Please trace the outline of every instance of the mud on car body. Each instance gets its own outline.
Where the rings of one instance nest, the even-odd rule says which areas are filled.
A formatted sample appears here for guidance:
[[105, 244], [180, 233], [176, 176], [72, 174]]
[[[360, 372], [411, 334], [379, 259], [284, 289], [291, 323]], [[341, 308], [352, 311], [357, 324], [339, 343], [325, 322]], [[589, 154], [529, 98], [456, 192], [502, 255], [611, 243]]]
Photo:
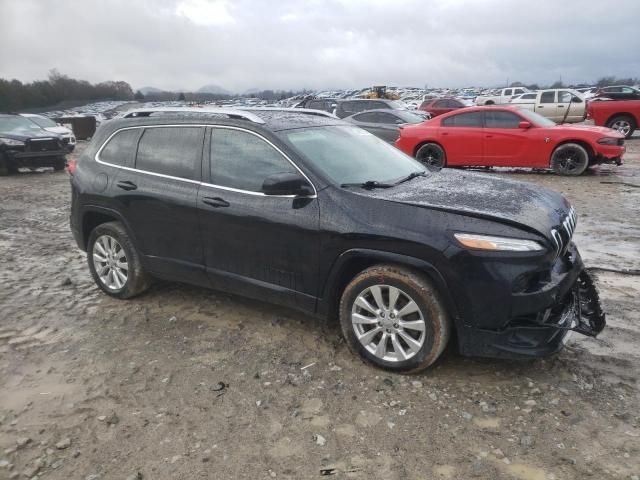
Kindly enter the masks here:
[[111, 121], [101, 127], [73, 169], [71, 225], [79, 247], [87, 252], [89, 268], [99, 288], [117, 298], [129, 298], [144, 291], [154, 277], [182, 281], [285, 305], [326, 318], [338, 318], [348, 347], [379, 367], [406, 372], [425, 368], [435, 361], [455, 333], [462, 354], [509, 358], [529, 358], [557, 352], [571, 329], [591, 336], [601, 332], [605, 322], [596, 291], [571, 238], [578, 220], [575, 211], [560, 194], [524, 183], [496, 179], [480, 174], [452, 171], [426, 172], [420, 163], [363, 130], [339, 120], [296, 112], [219, 110], [214, 114], [145, 116]]

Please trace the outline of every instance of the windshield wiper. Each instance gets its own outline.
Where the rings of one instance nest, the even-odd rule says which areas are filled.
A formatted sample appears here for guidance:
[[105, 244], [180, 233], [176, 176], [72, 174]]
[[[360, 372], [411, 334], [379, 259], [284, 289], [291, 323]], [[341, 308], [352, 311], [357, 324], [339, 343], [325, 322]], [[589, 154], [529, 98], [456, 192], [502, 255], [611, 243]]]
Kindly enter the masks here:
[[416, 171], [418, 172], [413, 172], [397, 181], [392, 185], [398, 185], [402, 183], [406, 182], [418, 177], [426, 176], [426, 172], [424, 171]]
[[384, 183], [373, 180], [369, 180], [364, 182], [350, 183], [345, 183], [341, 184], [342, 188], [354, 187], [358, 187], [366, 189], [383, 188], [389, 188], [394, 186], [394, 184]]

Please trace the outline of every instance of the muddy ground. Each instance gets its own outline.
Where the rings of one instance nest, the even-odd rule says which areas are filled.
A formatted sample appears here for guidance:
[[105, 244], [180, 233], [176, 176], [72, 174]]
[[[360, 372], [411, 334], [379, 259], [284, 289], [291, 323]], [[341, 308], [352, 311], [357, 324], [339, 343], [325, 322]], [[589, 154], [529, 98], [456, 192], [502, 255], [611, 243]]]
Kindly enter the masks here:
[[432, 370], [416, 376], [393, 375], [370, 367], [351, 354], [341, 340], [338, 329], [290, 310], [179, 284], [161, 284], [135, 300], [119, 301], [101, 294], [90, 278], [83, 253], [76, 248], [68, 226], [69, 186], [67, 173], [25, 173], [0, 180], [0, 478], [101, 479], [285, 478], [290, 479], [336, 478], [389, 479], [635, 479], [640, 475], [640, 322], [640, 137], [629, 141], [625, 166], [604, 166], [578, 179], [513, 171], [492, 174], [534, 182], [563, 192], [577, 208], [580, 218], [576, 239], [587, 264], [594, 269], [608, 315], [608, 327], [597, 340], [574, 336], [565, 351], [548, 359], [520, 363], [463, 358], [450, 348]]

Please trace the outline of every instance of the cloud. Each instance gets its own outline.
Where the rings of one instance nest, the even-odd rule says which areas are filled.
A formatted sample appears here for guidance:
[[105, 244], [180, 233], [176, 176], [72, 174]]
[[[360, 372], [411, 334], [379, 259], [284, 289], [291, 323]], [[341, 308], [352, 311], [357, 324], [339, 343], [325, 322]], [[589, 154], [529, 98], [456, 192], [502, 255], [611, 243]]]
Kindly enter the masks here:
[[566, 82], [592, 81], [604, 75], [637, 76], [640, 69], [640, 56], [633, 54], [640, 38], [636, 24], [640, 14], [640, 1], [621, 0], [603, 14], [602, 4], [572, 0], [561, 1], [543, 0], [524, 7], [509, 0], [466, 2], [451, 0], [278, 0], [66, 0], [60, 3], [36, 0], [0, 0], [0, 77], [29, 81], [45, 77], [52, 67], [73, 77], [97, 81], [110, 79], [124, 80], [136, 87], [149, 85], [169, 89], [196, 89], [205, 84], [216, 84], [238, 93], [249, 88], [291, 88], [360, 87], [374, 84], [431, 86], [501, 85], [508, 81], [551, 83], [561, 77]]

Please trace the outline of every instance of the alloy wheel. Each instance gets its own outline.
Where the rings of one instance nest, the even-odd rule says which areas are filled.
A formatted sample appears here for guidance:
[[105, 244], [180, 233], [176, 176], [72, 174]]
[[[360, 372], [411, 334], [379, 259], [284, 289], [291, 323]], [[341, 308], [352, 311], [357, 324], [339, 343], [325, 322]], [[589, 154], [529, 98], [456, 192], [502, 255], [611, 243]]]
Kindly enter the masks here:
[[612, 123], [611, 126], [612, 129], [616, 130], [626, 136], [628, 135], [631, 129], [631, 125], [629, 121], [627, 120], [621, 119]]
[[101, 235], [94, 243], [92, 254], [94, 267], [97, 275], [101, 282], [109, 289], [115, 291], [121, 290], [126, 284], [128, 279], [129, 267], [125, 251], [117, 240], [113, 237], [109, 235]]
[[568, 149], [563, 151], [559, 159], [559, 164], [562, 170], [567, 173], [570, 173], [576, 170], [580, 167], [582, 163], [581, 152], [574, 149]]
[[417, 354], [425, 343], [426, 324], [421, 310], [417, 303], [405, 292], [399, 288], [388, 285], [374, 285], [362, 291], [357, 297], [352, 307], [351, 318], [354, 331], [358, 340], [367, 351], [384, 361], [397, 362], [408, 360]]
[[443, 168], [443, 158], [441, 153], [437, 147], [431, 146], [427, 146], [420, 149], [418, 159], [421, 163], [428, 167], [435, 168]]

